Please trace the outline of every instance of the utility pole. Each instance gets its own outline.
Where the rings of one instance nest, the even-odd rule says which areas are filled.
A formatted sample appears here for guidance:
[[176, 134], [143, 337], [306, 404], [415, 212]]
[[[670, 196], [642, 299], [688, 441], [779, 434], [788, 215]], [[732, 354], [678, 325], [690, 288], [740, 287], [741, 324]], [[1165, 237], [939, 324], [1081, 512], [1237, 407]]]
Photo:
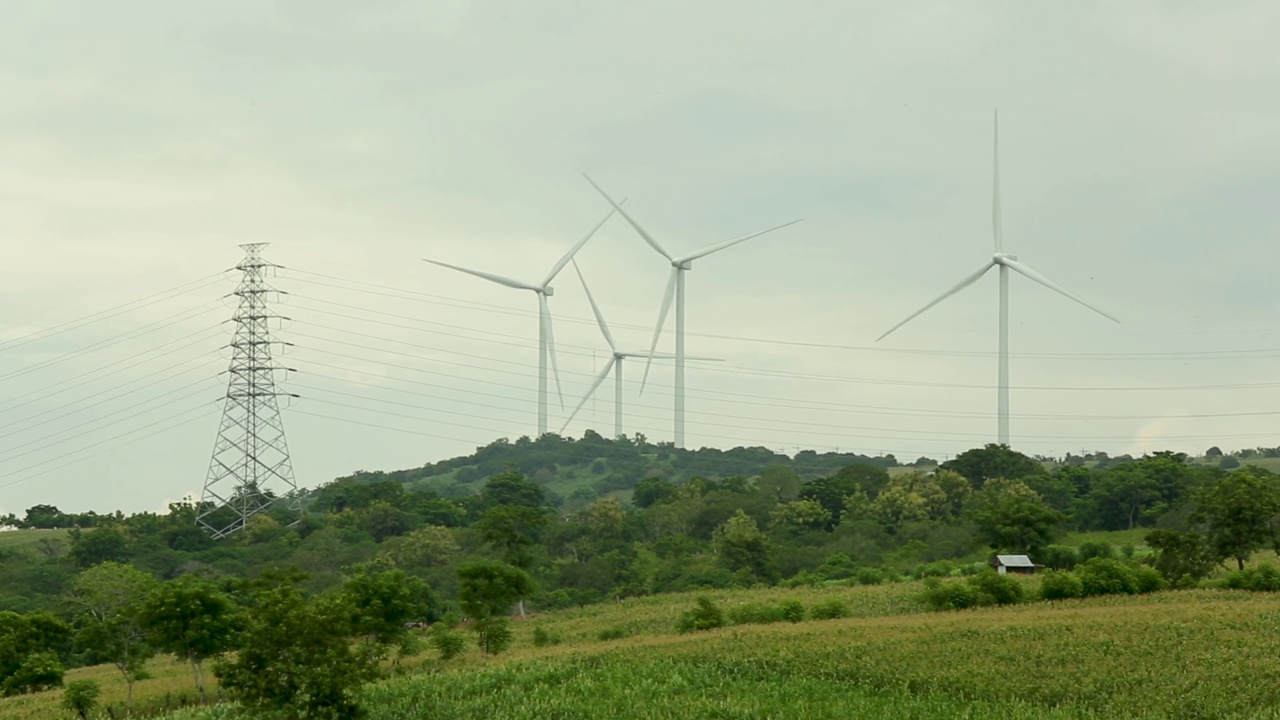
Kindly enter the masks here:
[[233, 294], [240, 299], [233, 320], [236, 325], [232, 343], [228, 386], [222, 416], [197, 514], [197, 524], [217, 538], [222, 538], [244, 528], [249, 517], [268, 511], [279, 501], [286, 498], [291, 510], [298, 510], [297, 488], [278, 404], [278, 397], [297, 397], [275, 388], [275, 371], [290, 369], [277, 364], [272, 357], [271, 345], [284, 344], [271, 339], [269, 324], [272, 319], [288, 319], [267, 310], [267, 294], [280, 293], [266, 282], [266, 272], [279, 266], [261, 259], [261, 250], [267, 243], [242, 244], [246, 257], [236, 266], [243, 278]]

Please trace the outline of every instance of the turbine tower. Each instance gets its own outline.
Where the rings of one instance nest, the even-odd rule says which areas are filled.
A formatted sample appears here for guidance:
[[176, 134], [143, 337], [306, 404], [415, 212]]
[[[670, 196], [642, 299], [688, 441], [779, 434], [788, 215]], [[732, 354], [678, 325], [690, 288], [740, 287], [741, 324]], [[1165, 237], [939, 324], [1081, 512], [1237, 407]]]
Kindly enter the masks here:
[[510, 288], [532, 291], [537, 295], [539, 308], [539, 367], [538, 390], [538, 437], [544, 435], [548, 430], [547, 418], [548, 412], [547, 394], [548, 390], [548, 359], [555, 377], [557, 393], [563, 408], [563, 400], [554, 349], [552, 322], [547, 299], [555, 293], [550, 284], [576, 254], [613, 214], [612, 210], [555, 263], [545, 278], [537, 285], [490, 273], [423, 258], [427, 262], [481, 278]]
[[[575, 260], [573, 265], [588, 299], [599, 327], [605, 340], [612, 352], [611, 357], [561, 428], [561, 435], [613, 369], [614, 373], [615, 393], [614, 407], [615, 421], [614, 438], [621, 437], [623, 433], [623, 361], [627, 358], [648, 358], [671, 359], [673, 355], [666, 353], [657, 353], [641, 351], [619, 351], [611, 332]], [[718, 361], [718, 358], [700, 357], [691, 356], [685, 359], [697, 360]]]
[[269, 321], [282, 316], [268, 312], [266, 295], [279, 292], [266, 283], [265, 271], [279, 266], [261, 259], [261, 250], [267, 243], [242, 244], [246, 257], [235, 267], [244, 274], [234, 293], [240, 300], [233, 320], [236, 325], [223, 413], [197, 515], [197, 524], [218, 539], [242, 529], [250, 516], [267, 511], [283, 497], [289, 497], [291, 510], [298, 510], [297, 489], [277, 398], [297, 396], [276, 390], [274, 383], [275, 372], [288, 369], [277, 364], [272, 357], [271, 346], [280, 343], [270, 338]]
[[676, 308], [674, 409], [674, 447], [684, 448], [685, 441], [685, 399], [684, 395], [685, 349], [685, 273], [691, 269], [692, 262], [753, 238], [799, 222], [795, 220], [708, 246], [689, 254], [677, 257], [668, 252], [657, 240], [644, 229], [590, 177], [584, 175], [588, 181], [638, 233], [646, 243], [666, 259], [672, 267], [666, 287], [641, 385], [641, 393], [645, 385], [655, 350], [674, 297]]
[[994, 267], [999, 267], [999, 339], [998, 362], [998, 442], [1004, 446], [1010, 443], [1009, 423], [1009, 396], [1008, 317], [1009, 271], [1012, 270], [1117, 323], [1118, 319], [1066, 290], [1026, 264], [1019, 262], [1016, 255], [1005, 253], [1003, 243], [1000, 192], [998, 138], [998, 112], [995, 117], [993, 175], [993, 199], [992, 222], [994, 242], [994, 252], [991, 258], [976, 271], [877, 338], [877, 342], [942, 301], [974, 283]]

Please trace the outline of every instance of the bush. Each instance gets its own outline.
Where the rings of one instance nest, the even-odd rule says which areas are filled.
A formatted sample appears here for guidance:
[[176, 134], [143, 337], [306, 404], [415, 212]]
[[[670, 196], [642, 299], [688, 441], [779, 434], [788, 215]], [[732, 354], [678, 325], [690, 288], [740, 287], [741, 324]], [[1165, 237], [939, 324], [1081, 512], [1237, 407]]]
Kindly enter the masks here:
[[558, 644], [563, 641], [561, 637], [558, 633], [552, 633], [541, 627], [536, 627], [533, 632], [533, 643], [535, 647], [546, 647]]
[[885, 580], [885, 576], [884, 572], [877, 568], [862, 568], [857, 571], [856, 578], [859, 585], [875, 585], [882, 584]]
[[848, 604], [841, 600], [833, 598], [814, 605], [810, 612], [810, 616], [816, 620], [838, 619], [852, 616], [852, 610]]
[[805, 609], [802, 603], [797, 600], [785, 600], [780, 605], [780, 609], [783, 617], [787, 622], [797, 623], [805, 620]]
[[1095, 557], [1080, 565], [1076, 571], [1082, 583], [1082, 595], [1086, 597], [1115, 594], [1135, 594], [1138, 590], [1137, 582], [1131, 568], [1117, 560]]
[[701, 596], [696, 599], [696, 607], [682, 614], [677, 625], [677, 630], [682, 633], [709, 630], [726, 626], [725, 612], [707, 596]]
[[1069, 546], [1059, 545], [1048, 545], [1039, 554], [1041, 564], [1054, 570], [1072, 570], [1079, 560], [1076, 549]]
[[1041, 577], [1040, 592], [1040, 597], [1045, 600], [1056, 600], [1078, 598], [1083, 595], [1083, 585], [1081, 579], [1071, 572], [1050, 570]]
[[1113, 546], [1106, 542], [1100, 541], [1098, 542], [1088, 542], [1081, 544], [1078, 550], [1078, 561], [1082, 563], [1094, 558], [1099, 558], [1110, 559], [1115, 557], [1115, 552]]
[[977, 589], [967, 581], [942, 582], [936, 578], [930, 578], [925, 581], [926, 589], [918, 599], [931, 609], [939, 611], [948, 610], [958, 610], [976, 607], [980, 604], [981, 598]]
[[1168, 588], [1168, 584], [1159, 571], [1149, 566], [1137, 565], [1129, 568], [1136, 587], [1136, 592], [1142, 594], [1160, 591]]
[[0, 684], [0, 694], [7, 696], [37, 692], [60, 686], [63, 684], [64, 668], [56, 654], [52, 652], [36, 652], [25, 657], [15, 671]]
[[[442, 661], [448, 661], [460, 655], [465, 650], [466, 642], [463, 635], [446, 628], [443, 624], [436, 624], [431, 630], [429, 642], [438, 653]], [[536, 643], [536, 630], [535, 632], [535, 645]]]
[[99, 684], [92, 680], [77, 680], [67, 684], [63, 695], [62, 706], [67, 710], [74, 713], [82, 720], [86, 718], [96, 705], [100, 690]]
[[1002, 575], [992, 570], [971, 577], [967, 580], [979, 594], [979, 603], [985, 605], [1003, 605], [1016, 604], [1022, 602], [1024, 597], [1024, 589], [1022, 584], [1008, 575]]
[[1227, 588], [1263, 592], [1269, 592], [1280, 591], [1280, 571], [1270, 565], [1261, 565], [1256, 567], [1230, 573], [1224, 583]]

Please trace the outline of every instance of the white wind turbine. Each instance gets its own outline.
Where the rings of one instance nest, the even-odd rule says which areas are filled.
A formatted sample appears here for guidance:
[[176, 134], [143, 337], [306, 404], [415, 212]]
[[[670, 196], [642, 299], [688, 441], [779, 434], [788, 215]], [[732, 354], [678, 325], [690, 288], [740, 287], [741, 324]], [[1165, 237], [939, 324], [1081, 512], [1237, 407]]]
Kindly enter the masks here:
[[588, 176], [583, 175], [588, 181], [638, 233], [647, 244], [669, 261], [672, 268], [664, 295], [642, 381], [641, 393], [645, 385], [655, 350], [674, 296], [676, 312], [674, 405], [674, 447], [684, 447], [685, 423], [684, 373], [686, 356], [684, 351], [685, 331], [685, 273], [690, 270], [693, 261], [753, 238], [799, 222], [799, 219], [708, 246], [689, 254], [678, 257], [672, 255], [652, 236], [645, 230], [616, 202]]
[[[565, 422], [560, 431], [562, 435], [565, 429], [608, 376], [612, 369], [614, 373], [615, 393], [614, 405], [615, 425], [614, 437], [620, 437], [623, 433], [623, 361], [627, 358], [650, 358], [669, 359], [675, 357], [671, 354], [640, 351], [623, 351], [619, 350], [601, 311], [592, 294], [575, 260], [573, 265], [583, 287], [603, 336], [611, 351], [610, 359], [598, 374], [587, 392]], [[690, 356], [685, 359], [697, 360], [720, 361], [716, 358]]]
[[468, 274], [511, 288], [532, 291], [537, 295], [539, 307], [539, 366], [538, 389], [538, 432], [539, 438], [547, 432], [548, 405], [547, 401], [548, 381], [548, 358], [555, 376], [556, 386], [562, 408], [563, 400], [555, 354], [552, 321], [547, 299], [555, 293], [550, 284], [576, 254], [613, 214], [613, 209], [554, 264], [550, 271], [540, 283], [532, 284], [494, 274], [424, 258], [427, 262]]
[[993, 221], [994, 255], [976, 271], [877, 338], [877, 342], [942, 301], [974, 283], [995, 266], [999, 268], [999, 341], [998, 364], [998, 443], [1008, 446], [1010, 439], [1009, 424], [1008, 299], [1010, 269], [1068, 298], [1117, 323], [1118, 319], [1066, 290], [1035, 270], [1017, 260], [1017, 256], [1005, 253], [1003, 248], [1000, 194], [998, 142], [998, 112], [995, 118], [993, 189]]

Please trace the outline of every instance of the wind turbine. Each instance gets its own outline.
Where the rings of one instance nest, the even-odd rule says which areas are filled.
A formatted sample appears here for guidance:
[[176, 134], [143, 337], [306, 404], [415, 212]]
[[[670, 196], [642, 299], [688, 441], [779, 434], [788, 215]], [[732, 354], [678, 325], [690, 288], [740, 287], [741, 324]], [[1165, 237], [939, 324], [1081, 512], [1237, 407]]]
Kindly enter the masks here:
[[[627, 358], [650, 358], [671, 359], [673, 355], [666, 353], [657, 353], [641, 351], [620, 351], [598, 305], [595, 300], [575, 260], [573, 265], [588, 299], [599, 327], [605, 340], [612, 352], [611, 357], [597, 376], [585, 395], [570, 415], [560, 430], [561, 434], [608, 376], [614, 369], [615, 397], [614, 404], [615, 426], [614, 437], [620, 437], [623, 433], [622, 412], [623, 402], [623, 361]], [[691, 356], [685, 359], [717, 361], [721, 359], [715, 358]]]
[[945, 299], [955, 294], [974, 283], [994, 267], [999, 267], [999, 336], [998, 369], [998, 442], [1003, 445], [1009, 445], [1009, 397], [1008, 318], [1009, 270], [1014, 271], [1117, 323], [1118, 319], [1066, 290], [1029, 266], [1018, 261], [1017, 256], [1004, 252], [1000, 196], [998, 138], [998, 112], [995, 117], [993, 176], [993, 199], [992, 222], [994, 242], [994, 255], [976, 271], [877, 338], [877, 342]]
[[672, 268], [665, 291], [650, 349], [651, 354], [646, 364], [642, 380], [641, 393], [645, 385], [655, 350], [674, 297], [676, 308], [675, 367], [674, 400], [674, 447], [684, 447], [685, 423], [684, 373], [686, 357], [684, 349], [685, 333], [685, 273], [691, 269], [692, 262], [750, 239], [799, 222], [799, 219], [708, 246], [684, 256], [673, 256], [650, 234], [644, 229], [592, 179], [584, 174], [588, 181], [638, 233], [647, 244], [660, 254], [670, 263]]
[[555, 355], [552, 322], [547, 299], [554, 294], [554, 289], [550, 284], [576, 254], [613, 214], [615, 210], [611, 211], [553, 265], [550, 271], [540, 283], [533, 284], [498, 275], [425, 258], [427, 262], [481, 278], [510, 288], [532, 291], [537, 295], [539, 308], [539, 366], [538, 389], [538, 432], [539, 438], [547, 432], [548, 406], [547, 402], [548, 380], [548, 358], [555, 376], [557, 393], [563, 409], [563, 398]]

